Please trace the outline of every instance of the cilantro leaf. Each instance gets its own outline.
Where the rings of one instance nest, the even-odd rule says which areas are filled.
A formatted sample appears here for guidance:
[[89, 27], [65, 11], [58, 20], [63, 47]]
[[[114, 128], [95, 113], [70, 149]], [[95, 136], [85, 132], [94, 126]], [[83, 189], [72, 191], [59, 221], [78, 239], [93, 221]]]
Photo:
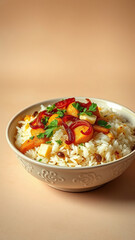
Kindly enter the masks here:
[[62, 141], [60, 140], [56, 140], [56, 141], [60, 146], [62, 143]]
[[111, 125], [106, 125], [105, 128], [109, 129], [110, 127], [111, 129]]
[[33, 140], [34, 136], [31, 136], [30, 139]]
[[88, 110], [88, 111], [95, 112], [97, 107], [97, 104], [93, 103], [92, 103]]
[[108, 129], [111, 128], [111, 125], [107, 125], [109, 124], [104, 120], [98, 120], [97, 123], [98, 125], [104, 127]]
[[40, 139], [43, 138], [44, 138], [46, 134], [44, 133], [46, 132], [42, 133], [41, 133], [36, 136]]
[[56, 113], [58, 114], [57, 118], [62, 118], [63, 117], [65, 112], [66, 112], [66, 109], [60, 110], [62, 109], [58, 109], [58, 111]]
[[47, 145], [48, 144], [52, 143], [52, 141], [46, 141]]
[[41, 119], [41, 121], [45, 126], [47, 124], [49, 117], [45, 116], [45, 118]]
[[41, 159], [37, 160], [40, 162], [43, 160]]
[[91, 116], [93, 111], [94, 112], [95, 112], [97, 107], [97, 104], [94, 103], [93, 102], [87, 111], [87, 108], [84, 108], [83, 111], [80, 112], [79, 115], [85, 114], [89, 116]]
[[45, 134], [46, 137], [48, 138], [52, 136], [53, 134], [53, 130], [56, 128], [49, 128], [51, 129], [46, 129]]
[[72, 105], [73, 105], [73, 107], [77, 109], [77, 110], [81, 112], [83, 110], [83, 106], [82, 108], [81, 106], [78, 102], [74, 102]]
[[54, 110], [55, 106], [55, 104], [52, 105], [47, 107], [47, 112], [52, 112]]
[[83, 146], [84, 146], [84, 143], [81, 143], [78, 145]]
[[89, 116], [93, 115], [92, 114], [92, 112], [86, 111], [84, 112], [80, 112], [79, 116], [80, 115], [87, 114]]
[[86, 114], [89, 116], [93, 115], [92, 112], [86, 111]]
[[84, 108], [83, 111], [84, 113], [87, 112], [87, 108]]
[[58, 120], [54, 119], [56, 120], [54, 120], [49, 124], [47, 128], [57, 127], [58, 125]]
[[58, 127], [58, 122], [56, 119], [54, 120], [47, 126], [46, 125], [46, 129], [44, 133], [40, 133], [40, 134], [36, 136], [39, 138], [44, 138], [46, 136], [48, 138], [52, 136], [53, 135], [53, 131]]

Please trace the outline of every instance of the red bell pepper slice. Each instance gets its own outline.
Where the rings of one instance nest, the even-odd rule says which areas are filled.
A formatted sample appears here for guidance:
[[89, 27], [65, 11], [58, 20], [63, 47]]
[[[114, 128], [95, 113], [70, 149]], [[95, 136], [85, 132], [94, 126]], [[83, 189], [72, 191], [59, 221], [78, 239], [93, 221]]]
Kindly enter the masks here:
[[82, 134], [87, 135], [91, 134], [91, 133], [93, 130], [92, 125], [87, 121], [83, 120], [79, 120], [74, 122], [70, 125], [70, 129], [72, 130], [79, 126], [87, 126], [88, 128], [89, 129], [85, 132], [81, 131]]
[[71, 121], [75, 121], [79, 119], [78, 118], [71, 115], [66, 115], [62, 118], [63, 122]]
[[68, 140], [65, 141], [65, 143], [69, 145], [70, 144], [74, 143], [75, 139], [75, 136], [73, 130], [64, 122], [62, 122], [62, 124], [64, 127], [66, 131], [68, 136]]
[[88, 110], [92, 103], [90, 100], [91, 99], [86, 99], [87, 101], [87, 103], [84, 103], [77, 101], [81, 106], [82, 107], [87, 108], [87, 110]]
[[75, 98], [69, 98], [58, 102], [55, 104], [56, 108], [62, 109], [65, 108], [71, 103], [75, 101]]
[[36, 118], [34, 119], [35, 120], [30, 123], [30, 127], [34, 129], [43, 128], [44, 130], [45, 126], [41, 121], [41, 119], [42, 119], [46, 116], [50, 117], [50, 115], [51, 117], [53, 113], [49, 113], [45, 110], [41, 112], [40, 112]]

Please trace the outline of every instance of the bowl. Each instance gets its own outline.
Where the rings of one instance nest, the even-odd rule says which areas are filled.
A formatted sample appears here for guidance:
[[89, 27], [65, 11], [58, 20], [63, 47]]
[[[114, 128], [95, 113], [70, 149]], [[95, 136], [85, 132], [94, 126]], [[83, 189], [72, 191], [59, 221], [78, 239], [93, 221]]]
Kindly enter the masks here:
[[[55, 166], [35, 161], [24, 155], [16, 148], [14, 141], [14, 137], [16, 133], [16, 128], [18, 121], [22, 119], [26, 114], [31, 114], [36, 111], [40, 109], [40, 105], [43, 104], [47, 106], [48, 104], [52, 104], [56, 102], [62, 100], [58, 98], [57, 99], [53, 99], [41, 102], [38, 103], [24, 109], [18, 113], [12, 118], [7, 127], [6, 132], [7, 141], [21, 163], [28, 173], [39, 179], [43, 181], [52, 187], [60, 190], [72, 192], [79, 192], [88, 191], [96, 188], [110, 181], [111, 181], [119, 176], [128, 168], [131, 163], [135, 158], [135, 150], [129, 154], [123, 157], [116, 161], [95, 166], [89, 167], [74, 167], [76, 168]], [[94, 98], [90, 98], [92, 102], [98, 103], [98, 106], [104, 106], [112, 109], [120, 114], [126, 118], [130, 122], [135, 126], [135, 113], [123, 106], [116, 103], [101, 99]], [[86, 99], [83, 97], [75, 98], [80, 101], [84, 101]]]

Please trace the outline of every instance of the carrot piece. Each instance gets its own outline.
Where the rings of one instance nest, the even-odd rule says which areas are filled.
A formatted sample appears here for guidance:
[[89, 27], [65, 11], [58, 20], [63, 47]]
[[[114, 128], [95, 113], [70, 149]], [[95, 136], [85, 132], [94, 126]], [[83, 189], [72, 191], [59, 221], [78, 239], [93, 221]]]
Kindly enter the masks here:
[[26, 115], [24, 119], [24, 121], [28, 121], [26, 120], [30, 121], [32, 115]]
[[53, 114], [49, 119], [47, 125], [49, 125], [53, 120], [57, 120], [58, 121], [58, 125], [62, 125], [62, 119], [61, 118], [57, 118], [58, 116], [57, 112], [56, 114]]
[[87, 126], [79, 126], [74, 129], [75, 139], [75, 144], [84, 143], [88, 141], [92, 138], [93, 134], [93, 129], [91, 133], [92, 134], [86, 135], [85, 136], [82, 132], [81, 134], [81, 131], [85, 132], [89, 129], [88, 128]]
[[72, 105], [74, 103], [72, 103], [68, 105], [67, 110], [67, 114], [70, 115], [75, 116], [73, 117], [78, 117], [78, 115], [79, 111]]
[[98, 125], [93, 125], [93, 129], [98, 132], [104, 132], [102, 133], [107, 134], [109, 131], [110, 130], [106, 128]]
[[31, 134], [32, 136], [36, 136], [41, 133], [44, 133], [46, 131], [44, 129], [40, 128], [36, 129], [31, 129]]
[[35, 135], [33, 139], [29, 139], [27, 140], [21, 145], [20, 150], [23, 154], [24, 153], [29, 150], [35, 147], [37, 147], [41, 145], [41, 144], [46, 142], [48, 139], [46, 138], [42, 138], [40, 139], [36, 136]]
[[106, 135], [110, 138], [110, 140], [114, 139], [114, 135], [110, 132]]

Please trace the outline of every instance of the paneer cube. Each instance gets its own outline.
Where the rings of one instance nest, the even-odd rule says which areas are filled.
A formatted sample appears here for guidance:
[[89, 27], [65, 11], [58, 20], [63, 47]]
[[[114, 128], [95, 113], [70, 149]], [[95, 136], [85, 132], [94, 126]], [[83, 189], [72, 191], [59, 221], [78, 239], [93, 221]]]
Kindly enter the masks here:
[[52, 149], [52, 146], [49, 144], [41, 144], [39, 148], [38, 153], [39, 155], [45, 157], [49, 157]]
[[85, 120], [89, 122], [90, 124], [94, 124], [96, 122], [97, 116], [94, 115], [90, 116], [86, 115], [88, 114], [82, 114], [82, 116], [81, 114], [79, 118], [82, 120]]

